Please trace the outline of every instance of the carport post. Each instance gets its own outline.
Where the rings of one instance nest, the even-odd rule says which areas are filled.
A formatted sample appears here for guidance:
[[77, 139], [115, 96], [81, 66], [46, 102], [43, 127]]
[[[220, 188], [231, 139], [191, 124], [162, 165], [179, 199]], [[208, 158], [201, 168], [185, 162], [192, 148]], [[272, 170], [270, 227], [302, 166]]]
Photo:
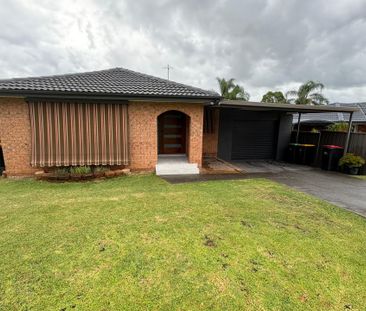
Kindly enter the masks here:
[[352, 122], [353, 112], [350, 112], [349, 120], [348, 125], [348, 130], [347, 134], [346, 139], [344, 150], [344, 155], [348, 152], [350, 141], [351, 130], [352, 126]]
[[298, 143], [300, 130], [300, 124], [301, 116], [301, 112], [299, 112], [298, 115], [298, 119], [297, 130], [296, 139], [296, 143]]

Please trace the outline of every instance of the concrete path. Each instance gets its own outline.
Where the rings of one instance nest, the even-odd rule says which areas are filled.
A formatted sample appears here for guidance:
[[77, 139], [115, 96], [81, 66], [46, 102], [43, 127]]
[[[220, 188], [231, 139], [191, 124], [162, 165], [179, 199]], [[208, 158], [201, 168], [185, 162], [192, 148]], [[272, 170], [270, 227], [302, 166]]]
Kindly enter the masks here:
[[243, 173], [255, 174], [260, 173], [272, 173], [274, 174], [286, 172], [292, 172], [301, 171], [311, 170], [315, 169], [309, 166], [288, 163], [275, 161], [271, 160], [250, 160], [252, 161], [244, 160], [237, 160], [235, 161], [231, 161], [230, 164], [235, 167]]

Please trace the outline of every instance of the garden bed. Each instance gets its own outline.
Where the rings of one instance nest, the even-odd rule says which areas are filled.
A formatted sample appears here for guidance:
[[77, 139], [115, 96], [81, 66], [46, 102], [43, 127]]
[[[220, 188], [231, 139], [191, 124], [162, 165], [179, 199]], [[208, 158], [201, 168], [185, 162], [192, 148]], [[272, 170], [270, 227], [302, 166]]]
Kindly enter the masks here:
[[125, 168], [119, 168], [115, 169], [107, 167], [97, 167], [78, 166], [74, 167], [53, 168], [41, 171], [35, 173], [36, 179], [41, 180], [52, 182], [77, 182], [88, 181], [98, 179], [109, 178], [126, 175], [130, 175], [130, 170]]

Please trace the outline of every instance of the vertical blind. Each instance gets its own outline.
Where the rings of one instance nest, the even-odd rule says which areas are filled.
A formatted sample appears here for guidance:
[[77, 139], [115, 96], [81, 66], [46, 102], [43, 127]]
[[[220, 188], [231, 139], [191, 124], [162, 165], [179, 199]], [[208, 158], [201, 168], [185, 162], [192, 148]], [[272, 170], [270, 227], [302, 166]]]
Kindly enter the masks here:
[[43, 167], [60, 166], [97, 165], [128, 165], [128, 145], [127, 104], [80, 103], [68, 102], [58, 102], [30, 101], [29, 105], [31, 125], [32, 147], [32, 154], [31, 165]]

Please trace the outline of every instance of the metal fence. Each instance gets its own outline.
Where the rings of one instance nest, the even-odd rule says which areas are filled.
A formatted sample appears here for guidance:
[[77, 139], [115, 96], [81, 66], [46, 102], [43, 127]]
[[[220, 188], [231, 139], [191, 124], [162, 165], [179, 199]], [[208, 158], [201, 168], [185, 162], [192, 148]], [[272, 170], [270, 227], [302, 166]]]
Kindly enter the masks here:
[[[326, 145], [336, 145], [344, 147], [345, 146], [347, 133], [343, 132], [323, 131], [318, 133], [314, 132], [299, 132], [299, 138], [298, 143], [309, 144], [313, 144], [317, 146], [317, 155], [315, 163], [317, 165], [319, 165], [321, 160], [321, 146]], [[366, 160], [366, 133], [351, 133], [350, 140], [349, 148], [348, 152], [364, 157]], [[296, 142], [296, 131], [293, 131], [291, 137], [291, 142]], [[363, 168], [363, 174], [366, 174], [366, 165]]]

